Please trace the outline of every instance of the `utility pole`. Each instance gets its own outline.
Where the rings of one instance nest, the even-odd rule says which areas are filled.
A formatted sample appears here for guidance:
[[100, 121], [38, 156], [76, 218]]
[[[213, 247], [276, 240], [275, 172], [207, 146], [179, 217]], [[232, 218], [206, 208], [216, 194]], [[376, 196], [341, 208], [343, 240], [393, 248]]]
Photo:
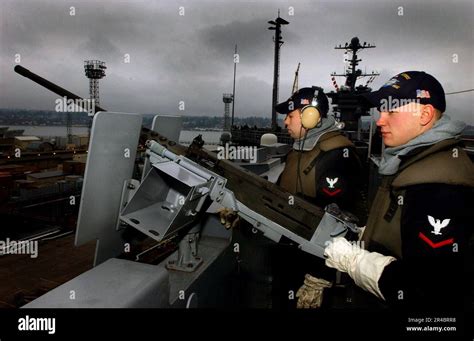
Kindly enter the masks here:
[[233, 84], [232, 103], [232, 109], [231, 124], [231, 128], [234, 124], [234, 119], [235, 101], [235, 92], [236, 74], [236, 66], [239, 60], [239, 57], [237, 53], [237, 45], [235, 45], [235, 50], [233, 60], [234, 58], [234, 65]]

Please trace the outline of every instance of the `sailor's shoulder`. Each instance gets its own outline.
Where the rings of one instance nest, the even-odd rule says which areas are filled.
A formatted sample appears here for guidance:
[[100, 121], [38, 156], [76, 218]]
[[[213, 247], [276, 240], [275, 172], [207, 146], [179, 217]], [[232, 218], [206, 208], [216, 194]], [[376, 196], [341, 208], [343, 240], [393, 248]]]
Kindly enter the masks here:
[[318, 144], [320, 149], [324, 152], [330, 151], [331, 150], [343, 148], [348, 147], [354, 147], [354, 144], [345, 136], [340, 132], [338, 131], [333, 131], [335, 132], [331, 132], [324, 134], [321, 138], [320, 142]]

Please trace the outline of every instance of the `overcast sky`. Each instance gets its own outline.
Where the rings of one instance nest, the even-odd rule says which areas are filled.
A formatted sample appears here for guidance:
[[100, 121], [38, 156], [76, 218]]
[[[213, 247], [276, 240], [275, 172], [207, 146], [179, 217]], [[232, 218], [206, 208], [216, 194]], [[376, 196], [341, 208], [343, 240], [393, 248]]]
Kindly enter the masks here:
[[[363, 71], [378, 71], [381, 75], [371, 84], [377, 89], [393, 75], [406, 70], [424, 70], [439, 79], [447, 93], [474, 88], [473, 0], [444, 1], [430, 0], [396, 1], [390, 0], [364, 2], [360, 1], [240, 1], [232, 0], [204, 1], [77, 1], [20, 1], [2, 0], [0, 4], [1, 16], [0, 43], [0, 107], [19, 108], [54, 109], [55, 95], [14, 72], [15, 55], [19, 54], [23, 66], [81, 96], [88, 96], [88, 83], [83, 70], [83, 60], [98, 59], [107, 62], [107, 75], [100, 83], [101, 105], [111, 111], [197, 115], [221, 115], [224, 108], [221, 94], [232, 91], [234, 45], [238, 44], [239, 60], [237, 73], [235, 115], [240, 116], [271, 116], [271, 105], [273, 62], [273, 31], [267, 30], [267, 21], [274, 19], [279, 8], [282, 17], [291, 23], [283, 29], [284, 44], [281, 51], [280, 102], [289, 96], [297, 63], [301, 62], [299, 86], [320, 85], [327, 91], [333, 90], [330, 73], [344, 71], [343, 50], [334, 50], [334, 45], [347, 43], [354, 36], [376, 45], [376, 49], [365, 50], [359, 55], [363, 60], [360, 66]], [[447, 113], [474, 125], [474, 92], [448, 96]], [[178, 104], [184, 100], [185, 110], [180, 112]], [[127, 53], [131, 63], [125, 63]]]

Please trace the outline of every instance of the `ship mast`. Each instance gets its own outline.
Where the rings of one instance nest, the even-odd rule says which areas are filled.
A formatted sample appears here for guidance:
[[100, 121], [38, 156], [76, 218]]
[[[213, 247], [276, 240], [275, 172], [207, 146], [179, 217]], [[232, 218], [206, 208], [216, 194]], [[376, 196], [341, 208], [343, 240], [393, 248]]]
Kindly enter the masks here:
[[332, 76], [339, 76], [346, 77], [346, 81], [345, 83], [346, 89], [352, 92], [356, 90], [356, 85], [357, 79], [361, 77], [365, 77], [369, 76], [374, 78], [380, 74], [373, 72], [370, 74], [363, 74], [361, 70], [356, 68], [361, 60], [358, 57], [357, 52], [366, 49], [374, 48], [377, 46], [365, 42], [361, 45], [358, 37], [352, 38], [350, 43], [345, 42], [345, 46], [340, 45], [335, 47], [335, 49], [343, 49], [347, 52], [351, 52], [352, 56], [349, 62], [349, 70], [344, 74], [339, 74], [333, 73]]
[[297, 68], [295, 72], [295, 76], [292, 88], [292, 90], [291, 94], [293, 94], [297, 91], [299, 86], [298, 85], [298, 79], [300, 64], [299, 62]]
[[[364, 49], [371, 49], [377, 46], [365, 42], [361, 44], [358, 37], [353, 37], [349, 43], [346, 42], [344, 46], [340, 45], [335, 47], [335, 49], [345, 50], [345, 54], [352, 54], [348, 59], [349, 66], [344, 74], [336, 74], [335, 72], [331, 74], [333, 82], [336, 92], [332, 91], [326, 94], [332, 99], [333, 110], [335, 115], [338, 120], [344, 123], [344, 131], [349, 135], [359, 129], [359, 117], [368, 115], [368, 109], [362, 105], [361, 100], [359, 95], [371, 91], [371, 88], [367, 86], [380, 74], [373, 71], [368, 74], [363, 72], [357, 68], [361, 60], [357, 54]], [[339, 88], [335, 80], [337, 76], [345, 77], [345, 85]], [[357, 80], [363, 77], [370, 77], [365, 85], [356, 85]]]
[[271, 30], [275, 30], [274, 43], [274, 75], [273, 82], [272, 105], [272, 130], [275, 131], [277, 130], [276, 107], [278, 100], [279, 75], [280, 57], [280, 48], [283, 44], [281, 33], [281, 25], [289, 25], [289, 22], [281, 18], [278, 10], [278, 17], [274, 20], [268, 21], [272, 26], [267, 29]]

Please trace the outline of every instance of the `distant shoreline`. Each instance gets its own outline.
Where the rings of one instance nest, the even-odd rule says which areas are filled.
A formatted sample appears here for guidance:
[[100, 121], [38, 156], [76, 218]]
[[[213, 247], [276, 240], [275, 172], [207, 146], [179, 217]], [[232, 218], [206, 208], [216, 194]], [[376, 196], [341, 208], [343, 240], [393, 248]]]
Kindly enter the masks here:
[[[0, 124], [0, 128], [3, 127], [8, 127], [12, 126], [17, 127], [30, 127], [28, 128], [35, 127], [51, 127], [66, 128], [66, 125], [34, 125], [14, 124], [8, 125]], [[191, 131], [208, 131], [219, 132], [223, 132], [223, 129], [217, 128], [188, 128], [182, 130]], [[73, 125], [70, 127], [84, 128], [88, 128], [88, 125]]]
[[[19, 127], [66, 127], [66, 125], [34, 125], [16, 124], [9, 124], [11, 125], [0, 124], [0, 127], [8, 127], [12, 126]], [[86, 128], [89, 126], [87, 125], [71, 125], [71, 127], [82, 127]]]

